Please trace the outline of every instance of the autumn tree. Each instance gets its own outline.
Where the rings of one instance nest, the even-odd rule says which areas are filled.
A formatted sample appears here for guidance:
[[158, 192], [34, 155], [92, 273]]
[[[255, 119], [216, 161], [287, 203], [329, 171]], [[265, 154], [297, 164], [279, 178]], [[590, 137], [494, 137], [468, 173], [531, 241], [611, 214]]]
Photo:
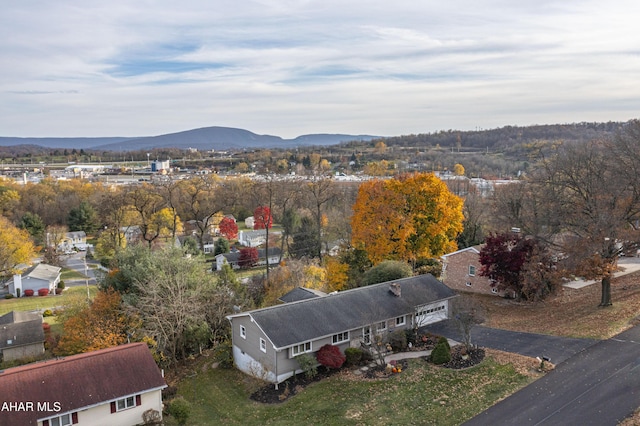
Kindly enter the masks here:
[[502, 233], [487, 236], [483, 247], [480, 251], [479, 260], [482, 266], [479, 274], [490, 279], [493, 285], [500, 291], [513, 292], [518, 299], [533, 301], [540, 300], [555, 292], [560, 285], [560, 274], [556, 272], [556, 266], [553, 257], [546, 249], [540, 241], [514, 233]]
[[622, 248], [622, 243], [633, 239], [639, 217], [640, 207], [640, 195], [637, 171], [640, 163], [640, 122], [634, 120], [613, 140], [598, 140], [577, 144], [563, 144], [550, 156], [544, 158], [532, 173], [532, 186], [538, 193], [553, 194], [547, 205], [548, 216], [559, 220], [556, 241], [566, 258], [565, 263], [577, 275], [601, 280], [601, 307], [611, 305], [611, 278], [617, 266], [617, 260]]
[[140, 329], [142, 334], [153, 338], [158, 343], [158, 350], [168, 362], [173, 363], [210, 345], [228, 336], [228, 323], [226, 316], [233, 312], [233, 305], [246, 305], [231, 287], [217, 282], [214, 276], [206, 271], [203, 258], [199, 256], [185, 257], [181, 250], [170, 248], [152, 251], [143, 244], [123, 250], [117, 256], [117, 272], [100, 283], [101, 288], [112, 286], [126, 289], [128, 296], [124, 297], [128, 309], [139, 317], [142, 323]]
[[5, 276], [13, 274], [17, 265], [22, 264], [30, 264], [35, 256], [35, 248], [28, 232], [17, 228], [4, 216], [0, 216], [0, 249], [0, 276]]
[[320, 173], [309, 176], [302, 193], [305, 199], [304, 203], [310, 211], [315, 223], [312, 228], [307, 228], [307, 232], [314, 232], [317, 237], [313, 238], [320, 243], [315, 247], [317, 251], [313, 256], [322, 259], [323, 228], [326, 226], [326, 211], [331, 205], [340, 201], [340, 194], [334, 182], [327, 176]]
[[386, 259], [412, 261], [422, 258], [438, 257], [456, 249], [456, 238], [463, 228], [462, 199], [452, 194], [444, 183], [432, 174], [407, 174], [390, 180], [372, 180], [361, 185], [358, 194], [351, 223], [352, 231], [352, 246], [364, 248], [372, 263], [376, 264]]
[[238, 264], [242, 268], [246, 268], [244, 269], [250, 268], [256, 265], [258, 261], [258, 252], [257, 248], [253, 247], [247, 247], [240, 249]]
[[71, 316], [66, 318], [63, 323], [63, 332], [54, 354], [63, 356], [76, 354], [115, 346], [125, 343], [131, 338], [136, 330], [140, 325], [136, 317], [127, 314], [122, 307], [122, 300], [119, 293], [110, 289], [106, 291], [99, 291], [95, 298], [84, 307]]
[[201, 250], [204, 250], [204, 238], [210, 231], [215, 214], [222, 209], [222, 197], [217, 196], [218, 185], [217, 178], [212, 176], [198, 176], [187, 181], [181, 181], [178, 198], [179, 202], [176, 206], [177, 211], [183, 220], [192, 220], [196, 228], [196, 232], [200, 245]]
[[172, 223], [171, 215], [165, 215], [159, 212], [165, 207], [165, 200], [152, 186], [145, 184], [136, 188], [128, 193], [129, 203], [137, 214], [137, 223], [141, 230], [142, 238], [151, 246], [154, 240], [161, 236], [163, 232], [168, 228], [168, 224]]
[[254, 219], [254, 230], [265, 229], [271, 229], [273, 222], [273, 218], [271, 214], [271, 209], [267, 206], [258, 206], [254, 211], [253, 215]]
[[221, 222], [219, 226], [220, 234], [228, 240], [237, 239], [238, 235], [238, 227], [235, 220], [229, 217], [224, 217]]

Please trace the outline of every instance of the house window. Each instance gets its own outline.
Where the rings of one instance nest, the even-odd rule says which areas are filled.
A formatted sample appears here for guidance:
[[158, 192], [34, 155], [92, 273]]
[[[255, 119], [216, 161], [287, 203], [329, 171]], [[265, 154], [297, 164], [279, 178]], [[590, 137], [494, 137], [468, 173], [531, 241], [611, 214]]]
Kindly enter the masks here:
[[[132, 396], [114, 401], [111, 402], [111, 413], [114, 413], [132, 408], [141, 405], [141, 395]], [[76, 423], [74, 420], [74, 424]]]
[[240, 335], [241, 337], [246, 339], [246, 330], [245, 326], [241, 325], [240, 326]]
[[378, 323], [376, 326], [376, 331], [379, 332], [385, 331], [387, 329], [387, 325], [386, 321], [385, 321]]
[[73, 424], [71, 414], [64, 414], [64, 415], [50, 419], [49, 421], [49, 425], [52, 426], [69, 426]]
[[362, 328], [362, 337], [363, 343], [368, 345], [369, 344], [371, 343], [371, 328], [368, 326]]
[[335, 344], [341, 343], [349, 340], [349, 333], [347, 332], [342, 332], [344, 333], [339, 333], [335, 335], [332, 336], [332, 343]]
[[125, 398], [116, 401], [117, 407], [117, 411], [120, 411], [135, 407], [136, 405], [136, 400], [134, 396], [133, 396]]
[[291, 357], [294, 357], [303, 353], [307, 353], [312, 351], [312, 346], [311, 342], [305, 342], [307, 343], [300, 344], [292, 347], [291, 350]]
[[476, 267], [472, 265], [469, 266], [469, 271], [468, 275], [471, 276], [475, 276], [476, 272]]
[[395, 322], [396, 326], [402, 326], [406, 324], [406, 320], [405, 317], [406, 316], [396, 317]]
[[262, 338], [260, 338], [260, 349], [261, 351], [266, 353], [267, 349], [266, 345], [266, 341]]

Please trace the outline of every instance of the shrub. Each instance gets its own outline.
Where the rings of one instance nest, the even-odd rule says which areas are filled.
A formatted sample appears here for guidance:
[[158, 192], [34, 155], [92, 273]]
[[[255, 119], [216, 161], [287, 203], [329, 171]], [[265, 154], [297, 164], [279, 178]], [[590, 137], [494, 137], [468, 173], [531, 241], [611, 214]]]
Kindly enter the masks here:
[[341, 367], [344, 363], [347, 357], [340, 351], [339, 347], [327, 344], [320, 348], [317, 354], [317, 359], [320, 364], [328, 368], [332, 368], [336, 369]]
[[43, 317], [48, 317], [53, 316], [53, 314], [52, 310], [48, 309], [46, 309], [43, 313]]
[[233, 357], [232, 346], [230, 341], [227, 340], [217, 345], [214, 350], [214, 359], [219, 363], [220, 367], [225, 368], [233, 368]]
[[407, 346], [407, 339], [404, 330], [397, 330], [390, 334], [388, 338], [388, 343], [390, 344], [394, 351], [402, 351], [406, 350]]
[[190, 403], [181, 397], [177, 397], [169, 402], [166, 410], [169, 415], [175, 418], [179, 425], [185, 425], [190, 415], [191, 409]]
[[24, 290], [24, 295], [25, 297], [29, 297], [33, 296], [34, 292], [32, 289], [26, 289], [28, 290]]
[[49, 289], [45, 288], [42, 288], [38, 290], [38, 296], [47, 296], [49, 293]]
[[439, 365], [444, 364], [450, 361], [451, 359], [450, 347], [447, 343], [440, 341], [433, 350], [431, 354], [431, 360], [434, 364]]
[[304, 373], [306, 378], [311, 379], [317, 375], [317, 363], [316, 359], [312, 356], [308, 354], [302, 354], [295, 357], [296, 360]]
[[407, 344], [412, 343], [410, 344], [414, 345], [417, 343], [417, 334], [415, 329], [405, 329], [404, 331]]
[[10, 299], [14, 297], [13, 294], [7, 294], [3, 297], [6, 299]]
[[49, 326], [51, 325], [45, 322], [42, 323], [43, 331], [46, 332], [50, 331], [51, 326]]
[[450, 346], [448, 341], [446, 337], [442, 336], [441, 335], [438, 339], [438, 344], [442, 344], [445, 345], [450, 351]]
[[66, 288], [65, 287], [65, 283], [64, 280], [62, 280], [58, 283], [57, 288], [62, 289]]
[[346, 365], [350, 366], [354, 366], [359, 365], [363, 358], [363, 352], [360, 348], [350, 347], [345, 350], [346, 364]]

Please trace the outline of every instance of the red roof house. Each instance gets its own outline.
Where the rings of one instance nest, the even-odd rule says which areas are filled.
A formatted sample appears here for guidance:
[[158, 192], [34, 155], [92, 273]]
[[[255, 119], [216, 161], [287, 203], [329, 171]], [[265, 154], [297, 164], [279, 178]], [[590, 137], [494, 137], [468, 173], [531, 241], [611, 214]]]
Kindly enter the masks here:
[[28, 425], [47, 426], [64, 426], [69, 425], [116, 426], [136, 425], [143, 423], [143, 412], [154, 409], [161, 417], [162, 409], [161, 390], [166, 387], [166, 383], [149, 350], [145, 343], [133, 343], [105, 349], [11, 368], [0, 372], [0, 426]]

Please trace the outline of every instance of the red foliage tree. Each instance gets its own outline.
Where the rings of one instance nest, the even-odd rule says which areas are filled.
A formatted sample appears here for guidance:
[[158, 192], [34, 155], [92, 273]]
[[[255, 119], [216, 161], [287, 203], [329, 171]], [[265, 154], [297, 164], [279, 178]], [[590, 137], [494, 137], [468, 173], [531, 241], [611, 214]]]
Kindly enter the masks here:
[[489, 278], [498, 290], [503, 291], [507, 290], [514, 291], [520, 297], [522, 297], [523, 278], [522, 275], [523, 268], [530, 258], [536, 245], [535, 240], [528, 238], [524, 238], [519, 234], [514, 233], [492, 234], [485, 238], [485, 245], [481, 250], [479, 256], [479, 261], [482, 266], [479, 274]]
[[340, 351], [339, 347], [328, 344], [322, 346], [318, 352], [316, 357], [319, 363], [324, 366], [328, 368], [338, 369], [343, 365], [346, 360], [346, 356]]
[[254, 230], [270, 228], [272, 227], [273, 220], [269, 206], [258, 206], [254, 211]]
[[257, 264], [258, 260], [258, 250], [253, 247], [248, 247], [240, 250], [238, 265], [242, 268], [249, 268]]
[[221, 221], [219, 225], [220, 233], [222, 235], [229, 240], [237, 238], [238, 234], [238, 227], [236, 223], [233, 219], [228, 217], [224, 217]]

